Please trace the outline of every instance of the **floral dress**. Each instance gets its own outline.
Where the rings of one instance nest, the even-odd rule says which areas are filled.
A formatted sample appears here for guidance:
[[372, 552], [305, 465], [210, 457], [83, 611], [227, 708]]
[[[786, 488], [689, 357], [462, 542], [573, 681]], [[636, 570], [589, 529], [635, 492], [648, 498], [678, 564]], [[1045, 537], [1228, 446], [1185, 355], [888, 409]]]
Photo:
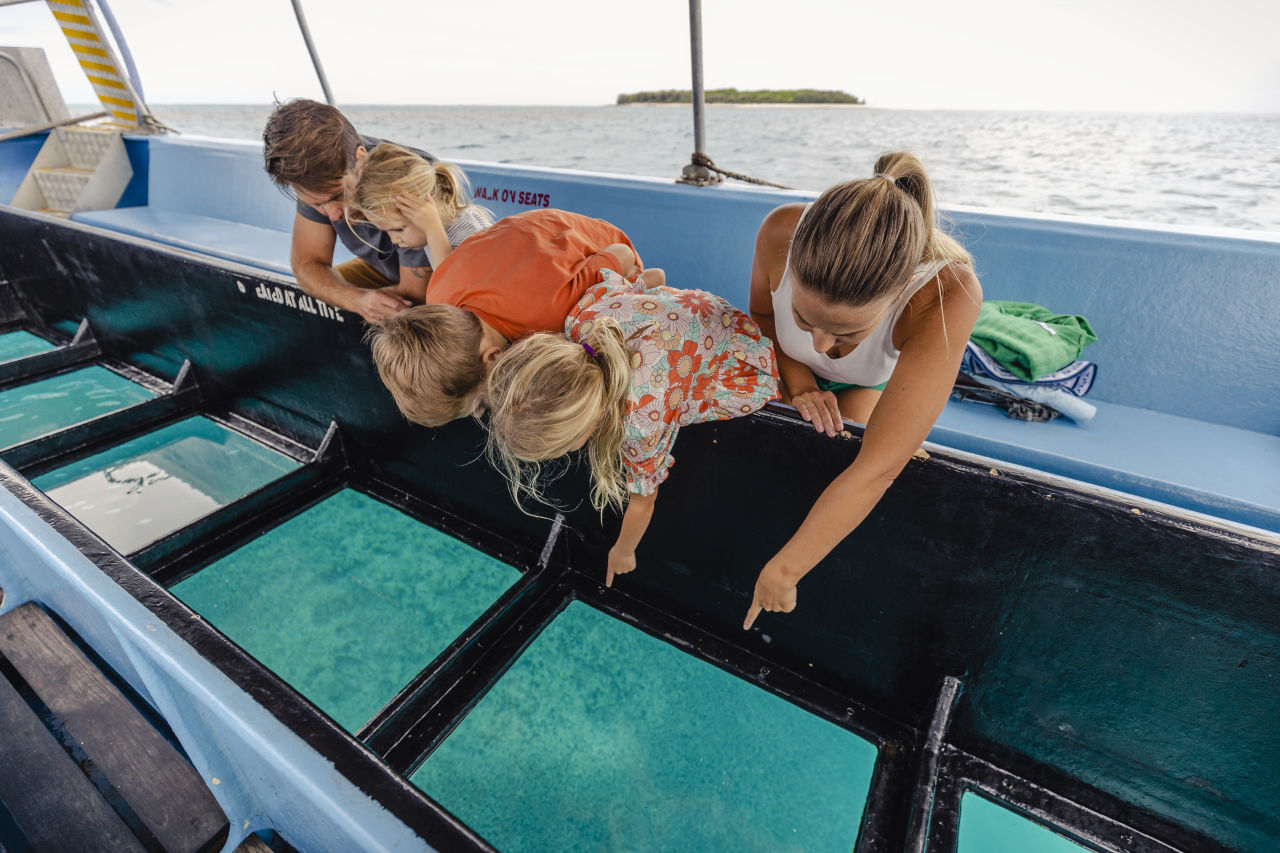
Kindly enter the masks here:
[[565, 332], [573, 341], [582, 342], [595, 318], [610, 318], [619, 323], [632, 354], [632, 394], [622, 452], [632, 494], [652, 494], [666, 478], [674, 460], [670, 452], [680, 426], [748, 415], [778, 396], [778, 371], [771, 342], [746, 314], [712, 293], [663, 287], [645, 289], [642, 281], [633, 285], [612, 271], [604, 270], [602, 282], [586, 291], [566, 320]]

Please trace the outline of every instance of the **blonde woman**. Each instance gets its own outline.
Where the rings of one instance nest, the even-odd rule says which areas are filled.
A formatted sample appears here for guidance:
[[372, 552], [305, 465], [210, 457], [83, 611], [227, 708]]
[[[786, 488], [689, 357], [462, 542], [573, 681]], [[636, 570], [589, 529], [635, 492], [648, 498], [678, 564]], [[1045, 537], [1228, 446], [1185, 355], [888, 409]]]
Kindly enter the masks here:
[[[367, 222], [390, 236], [393, 243], [401, 249], [424, 249], [432, 267], [436, 269], [462, 240], [494, 224], [492, 216], [485, 208], [472, 204], [467, 197], [467, 180], [458, 166], [442, 162], [430, 163], [412, 152], [391, 143], [382, 143], [360, 158], [352, 187], [348, 193], [346, 213], [350, 222]], [[419, 279], [423, 293], [406, 294], [415, 302], [422, 302], [428, 279]]]
[[646, 286], [643, 276], [633, 284], [606, 270], [602, 283], [588, 290], [564, 323], [567, 337], [541, 333], [516, 342], [493, 364], [485, 392], [490, 412], [489, 456], [510, 481], [517, 503], [523, 493], [538, 495], [539, 464], [586, 446], [592, 474], [591, 502], [598, 510], [610, 505], [625, 509], [620, 534], [608, 557], [606, 583], [636, 567], [635, 550], [650, 521], [658, 488], [673, 466], [672, 448], [679, 428], [688, 424], [746, 416], [777, 396], [778, 379], [772, 346], [749, 317], [717, 296], [705, 292]]
[[815, 430], [834, 436], [842, 430], [842, 417], [867, 425], [855, 461], [825, 489], [794, 536], [763, 566], [743, 628], [750, 628], [761, 611], [791, 612], [796, 605], [798, 581], [864, 520], [929, 433], [948, 398], [983, 297], [967, 251], [937, 227], [932, 188], [924, 168], [914, 156], [899, 151], [878, 158], [873, 177], [828, 188], [814, 203], [781, 205], [766, 216], [757, 236], [751, 278], [750, 311], [762, 329], [776, 343], [783, 396]]

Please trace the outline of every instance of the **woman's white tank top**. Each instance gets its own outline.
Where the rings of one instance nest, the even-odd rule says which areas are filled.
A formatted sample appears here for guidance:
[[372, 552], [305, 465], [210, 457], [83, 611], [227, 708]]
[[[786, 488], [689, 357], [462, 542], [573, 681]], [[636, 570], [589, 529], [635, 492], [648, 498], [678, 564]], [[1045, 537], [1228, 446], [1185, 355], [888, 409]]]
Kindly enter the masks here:
[[795, 321], [791, 305], [792, 279], [789, 254], [780, 284], [772, 294], [776, 344], [786, 355], [810, 368], [815, 375], [831, 381], [864, 386], [876, 386], [889, 380], [900, 354], [893, 344], [893, 330], [906, 305], [919, 289], [934, 278], [950, 261], [944, 260], [929, 261], [918, 266], [909, 284], [874, 329], [845, 356], [836, 359], [814, 349], [811, 334], [801, 329]]

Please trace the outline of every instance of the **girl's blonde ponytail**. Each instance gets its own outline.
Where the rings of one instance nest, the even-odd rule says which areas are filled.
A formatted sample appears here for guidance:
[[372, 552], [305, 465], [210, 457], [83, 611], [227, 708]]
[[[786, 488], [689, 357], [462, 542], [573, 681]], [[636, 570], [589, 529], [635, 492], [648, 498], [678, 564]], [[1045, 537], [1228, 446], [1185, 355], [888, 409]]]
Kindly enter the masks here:
[[487, 380], [486, 401], [490, 412], [487, 456], [508, 480], [514, 500], [520, 505], [522, 495], [544, 500], [540, 479], [541, 463], [566, 455], [588, 431], [590, 435], [586, 446], [592, 474], [591, 504], [602, 511], [609, 504], [621, 508], [627, 501], [626, 479], [621, 456], [631, 384], [631, 355], [617, 322], [604, 317], [582, 327], [580, 344], [559, 335], [540, 333], [518, 340], [497, 360]]

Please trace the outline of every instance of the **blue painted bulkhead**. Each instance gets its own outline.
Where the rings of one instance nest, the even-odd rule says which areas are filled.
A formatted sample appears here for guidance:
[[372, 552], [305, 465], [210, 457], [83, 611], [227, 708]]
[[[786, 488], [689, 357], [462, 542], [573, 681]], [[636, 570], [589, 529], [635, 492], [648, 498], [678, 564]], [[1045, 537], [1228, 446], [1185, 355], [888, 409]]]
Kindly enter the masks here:
[[[1027, 301], [1087, 317], [1100, 337], [1082, 356], [1099, 364], [1098, 379], [1088, 400], [1100, 408], [1096, 418], [1084, 426], [1061, 419], [1044, 425], [1014, 421], [988, 406], [952, 402], [929, 438], [945, 446], [1115, 489], [1148, 499], [1273, 531], [1280, 530], [1280, 399], [1280, 235], [1139, 226], [965, 209], [948, 211], [950, 225], [972, 253], [987, 298]], [[745, 307], [754, 234], [765, 213], [780, 203], [812, 199], [813, 193], [728, 186], [694, 189], [664, 180], [462, 161], [478, 201], [499, 216], [548, 205], [608, 219], [628, 231], [648, 265], [664, 267], [673, 286], [710, 289]], [[292, 204], [265, 178], [258, 144], [214, 140], [157, 138], [151, 140], [148, 206], [78, 214], [75, 219], [288, 275]]]
[[44, 132], [27, 137], [11, 140], [0, 144], [0, 197], [6, 204], [12, 199], [25, 177], [28, 170], [48, 135]]

